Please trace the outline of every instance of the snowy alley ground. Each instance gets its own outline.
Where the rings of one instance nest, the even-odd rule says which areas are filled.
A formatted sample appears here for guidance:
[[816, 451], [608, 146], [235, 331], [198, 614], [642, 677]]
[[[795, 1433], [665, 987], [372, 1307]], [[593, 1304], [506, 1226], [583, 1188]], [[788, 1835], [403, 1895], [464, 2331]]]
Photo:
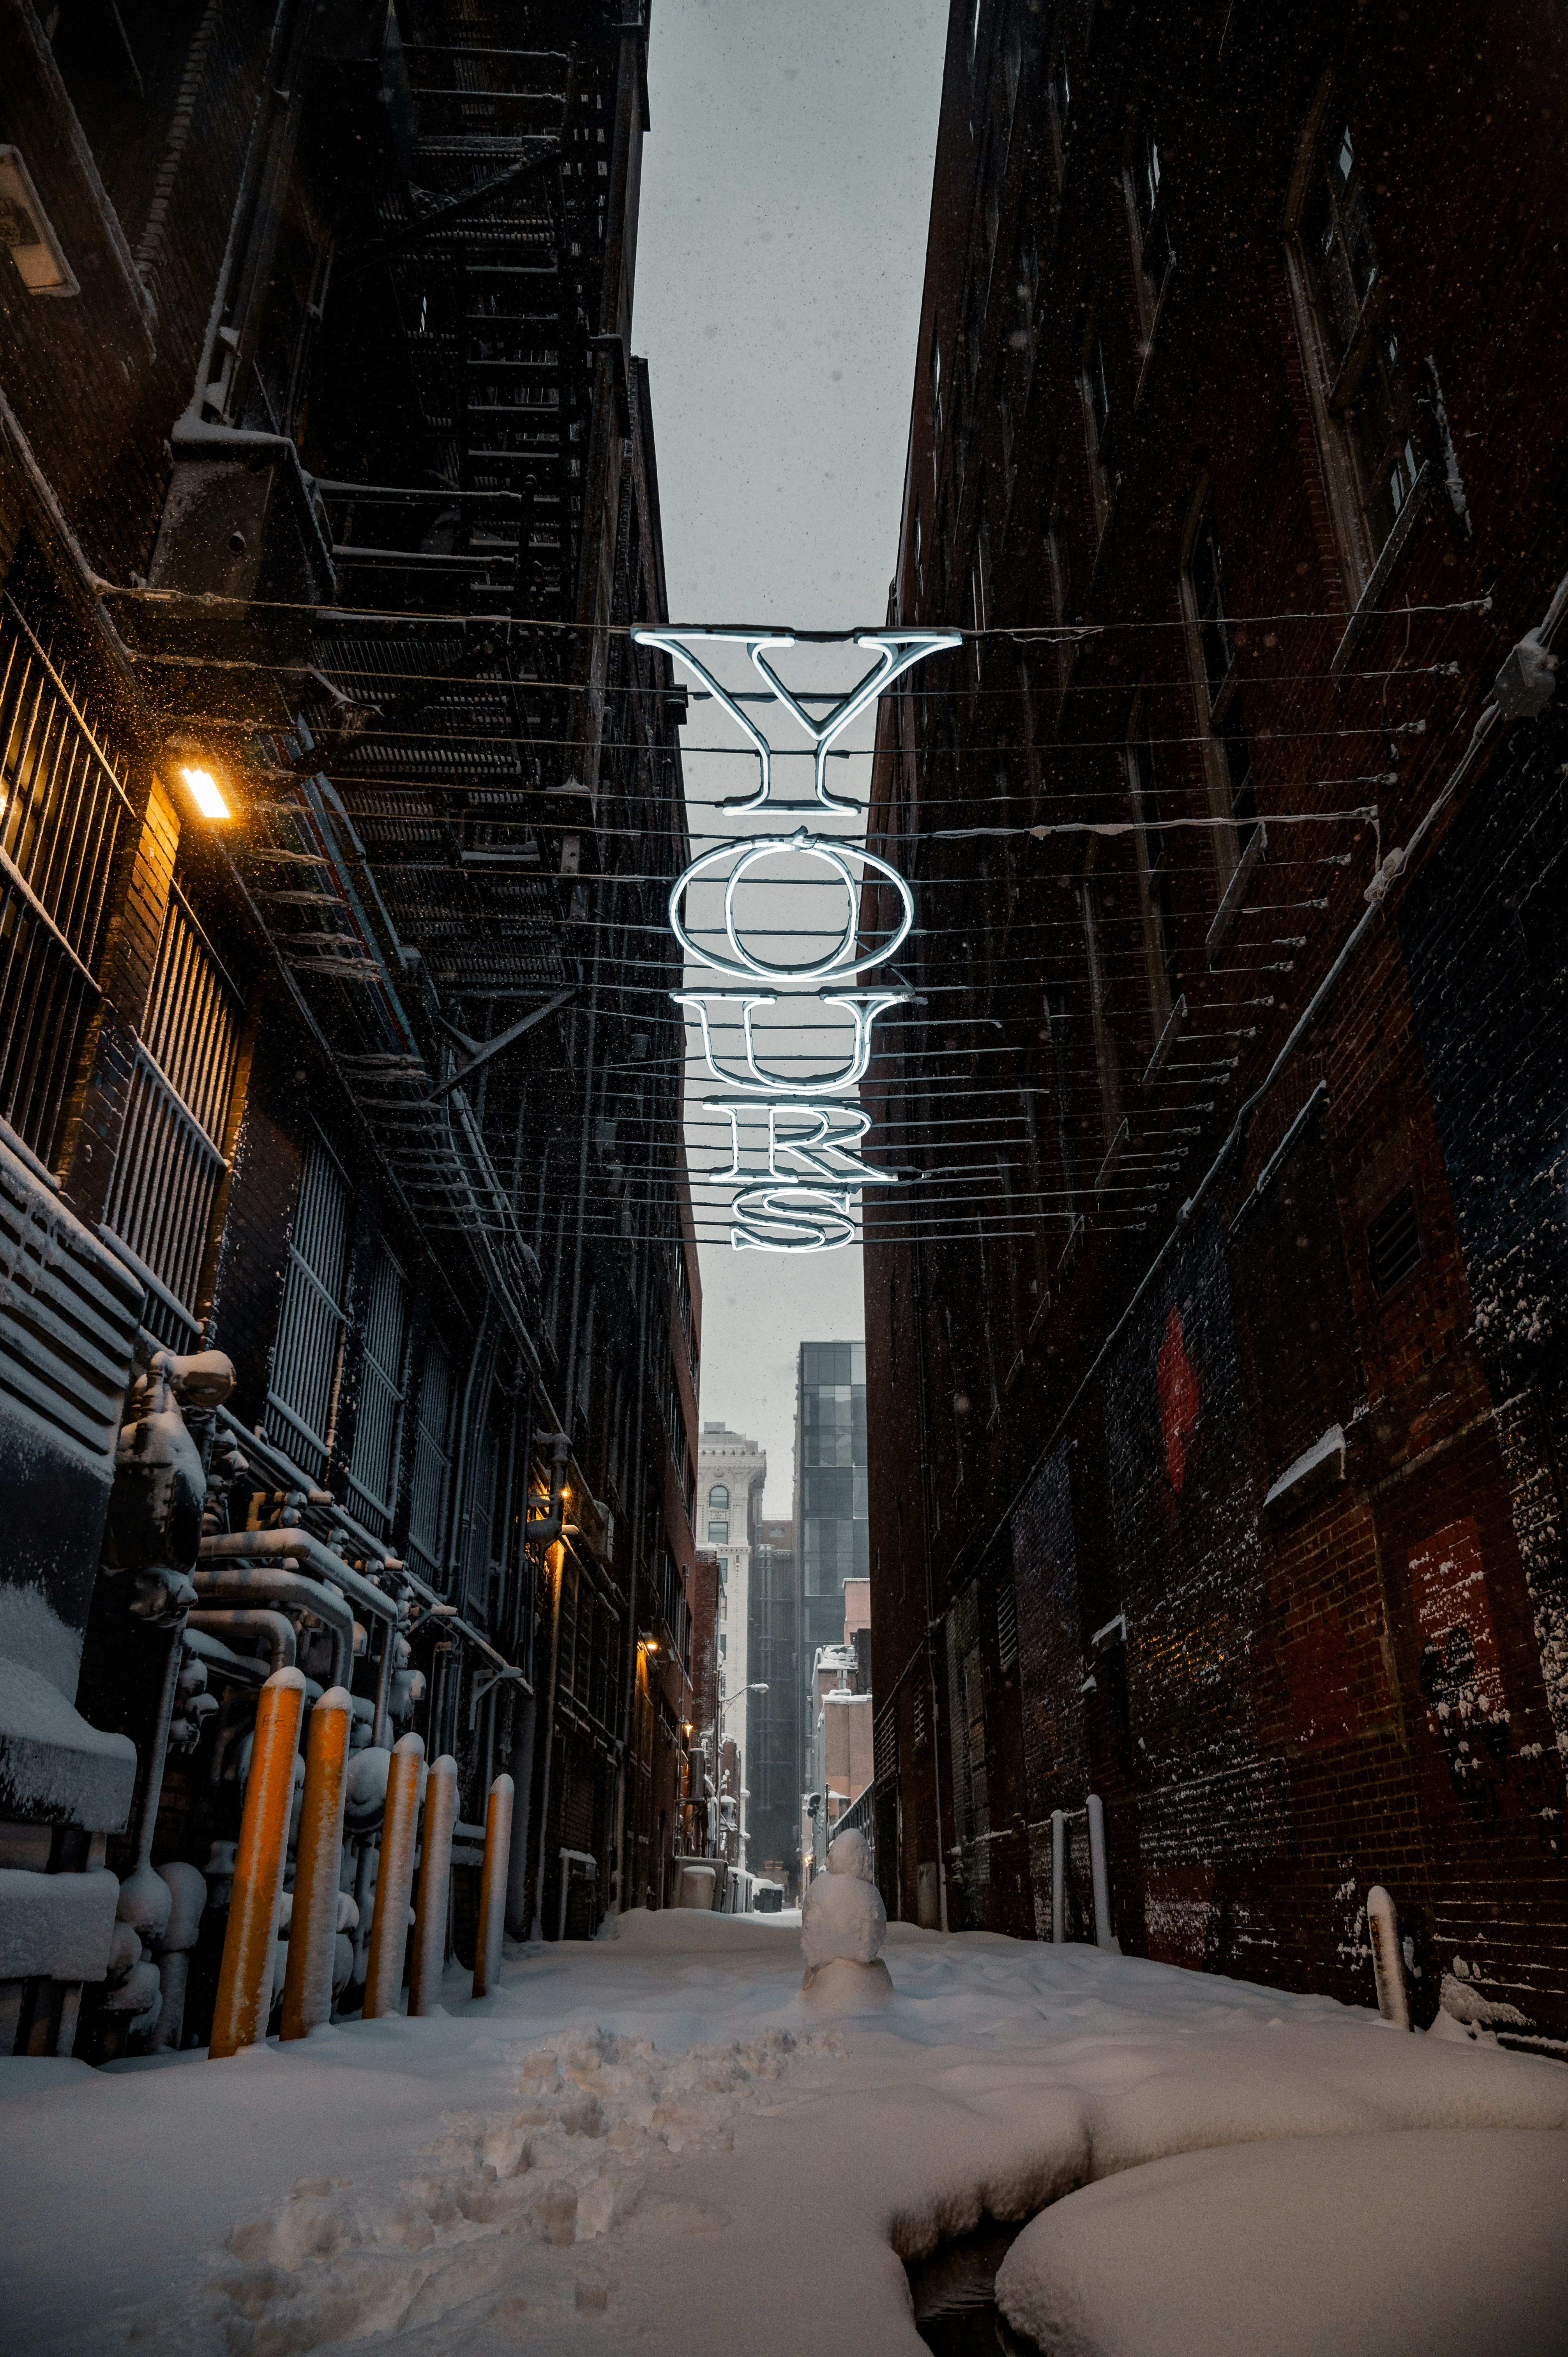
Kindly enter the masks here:
[[800, 2004], [799, 1918], [626, 1917], [613, 1940], [511, 1952], [499, 1993], [476, 2006], [454, 1972], [446, 2018], [346, 2026], [215, 2064], [190, 2055], [91, 2072], [69, 2061], [1, 2063], [0, 2339], [10, 2357], [137, 2349], [177, 2357], [275, 2357], [342, 2344], [412, 2357], [484, 2357], [505, 2351], [772, 2357], [919, 2357], [901, 2260], [991, 2213], [1026, 2218], [1064, 2195], [1015, 2244], [1001, 2286], [1009, 2312], [1063, 2351], [1147, 2357], [1311, 2352], [1530, 2357], [1568, 2347], [1568, 2071], [1551, 2061], [1384, 2029], [1373, 2014], [1097, 1952], [890, 1928], [886, 1953], [897, 1996], [881, 2015], [826, 2023]]

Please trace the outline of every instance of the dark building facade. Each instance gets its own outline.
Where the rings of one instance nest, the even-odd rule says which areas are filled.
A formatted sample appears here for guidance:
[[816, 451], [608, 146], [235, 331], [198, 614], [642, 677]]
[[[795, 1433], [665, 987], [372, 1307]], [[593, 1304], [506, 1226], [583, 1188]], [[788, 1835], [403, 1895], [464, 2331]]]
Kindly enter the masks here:
[[[679, 1052], [649, 846], [682, 865], [686, 830], [669, 669], [628, 635], [665, 610], [650, 382], [629, 346], [647, 45], [638, 6], [507, 0], [89, 10], [0, 13], [0, 1171], [8, 1270], [0, 1390], [0, 1493], [16, 1541], [0, 1587], [0, 1837], [6, 1865], [55, 1879], [6, 1948], [0, 2044], [89, 2055], [202, 2040], [212, 1997], [255, 1691], [270, 1669], [297, 1663], [313, 1692], [351, 1679], [357, 1753], [413, 1730], [459, 1762], [456, 1944], [472, 1954], [478, 1832], [497, 1772], [517, 1785], [507, 1917], [513, 1932], [589, 1933], [607, 1907], [660, 1901], [684, 1801], [700, 1295], [679, 1125]], [[196, 1872], [208, 1894], [171, 1978], [168, 1883]], [[374, 1882], [374, 1808], [349, 1829], [361, 1900]], [[363, 1972], [364, 1910], [340, 2005]]]
[[1105, 1801], [1115, 1933], [1129, 1952], [1370, 2001], [1366, 1895], [1382, 1883], [1400, 1909], [1416, 2019], [1451, 2017], [1553, 2051], [1568, 2031], [1562, 1814], [1567, 1726], [1563, 1439], [1568, 1265], [1553, 1198], [1568, 1104], [1561, 1053], [1564, 726], [1548, 651], [1563, 616], [1568, 461], [1542, 394], [1563, 368], [1565, 264], [1551, 223], [1568, 54], [1521, 11], [1441, 7], [1414, 24], [1328, 5], [1274, 13], [964, 0], [951, 14], [893, 619], [964, 625], [966, 643], [882, 707], [871, 841], [915, 886], [907, 1028], [881, 1033], [865, 1103], [922, 1187], [866, 1197], [867, 1371], [879, 1867], [890, 1907], [920, 1920], [1050, 1936], [1051, 1813], [1068, 1817], [1069, 1926], [1087, 1922], [1084, 1800]]

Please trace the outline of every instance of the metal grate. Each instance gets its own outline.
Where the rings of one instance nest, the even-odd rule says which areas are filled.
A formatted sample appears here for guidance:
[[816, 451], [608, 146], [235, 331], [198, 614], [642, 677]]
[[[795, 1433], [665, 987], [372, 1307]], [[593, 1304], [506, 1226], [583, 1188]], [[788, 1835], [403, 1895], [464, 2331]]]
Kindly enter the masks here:
[[407, 1316], [408, 1283], [404, 1273], [383, 1243], [379, 1253], [362, 1337], [363, 1345], [350, 1467], [350, 1509], [387, 1534], [394, 1510], [403, 1398], [403, 1368]]
[[1422, 1264], [1423, 1250], [1413, 1189], [1408, 1184], [1366, 1225], [1367, 1243], [1374, 1286], [1380, 1297], [1387, 1296]]
[[265, 1418], [267, 1436], [290, 1451], [304, 1469], [318, 1480], [326, 1473], [335, 1417], [342, 1336], [347, 1321], [345, 1295], [349, 1252], [349, 1185], [342, 1169], [323, 1139], [316, 1137], [308, 1152], [290, 1245], [288, 1271]]
[[433, 1340], [426, 1349], [415, 1408], [409, 1550], [417, 1568], [435, 1584], [445, 1587], [445, 1566], [442, 1557], [443, 1522], [450, 1460], [451, 1381], [449, 1361], [443, 1345]]
[[20, 1442], [26, 1459], [37, 1462], [37, 1426], [41, 1423], [54, 1440], [65, 1439], [81, 1459], [105, 1476], [119, 1432], [123, 1400], [142, 1307], [143, 1288], [12, 1155], [0, 1146], [0, 1251], [6, 1279], [0, 1290], [0, 1422], [9, 1426], [6, 1443], [15, 1467], [18, 1421], [34, 1420], [33, 1434]]
[[184, 1348], [193, 1322], [178, 1311], [195, 1309], [215, 1198], [225, 1167], [222, 1147], [238, 1059], [240, 1010], [236, 995], [178, 894], [170, 901], [134, 1060], [126, 1117], [103, 1225], [148, 1272], [169, 1300], [149, 1297], [148, 1327], [169, 1343]]
[[110, 870], [127, 800], [111, 762], [8, 594], [0, 607], [0, 1113], [51, 1168], [59, 1154], [66, 1108], [86, 1032], [100, 996], [96, 970], [103, 938]]

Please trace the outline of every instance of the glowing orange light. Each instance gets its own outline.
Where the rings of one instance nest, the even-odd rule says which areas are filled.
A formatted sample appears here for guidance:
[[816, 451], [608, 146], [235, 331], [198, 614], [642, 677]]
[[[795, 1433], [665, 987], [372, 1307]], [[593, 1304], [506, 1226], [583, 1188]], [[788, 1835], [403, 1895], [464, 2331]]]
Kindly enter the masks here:
[[228, 820], [232, 814], [219, 784], [209, 770], [188, 767], [180, 771], [199, 812], [205, 818], [215, 820]]

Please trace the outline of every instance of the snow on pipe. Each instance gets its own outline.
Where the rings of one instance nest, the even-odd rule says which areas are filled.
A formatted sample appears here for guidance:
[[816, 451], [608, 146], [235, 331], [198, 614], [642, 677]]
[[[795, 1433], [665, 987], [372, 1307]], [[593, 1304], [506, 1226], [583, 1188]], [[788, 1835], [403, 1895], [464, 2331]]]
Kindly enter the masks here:
[[1383, 2018], [1402, 2030], [1412, 2029], [1397, 1910], [1390, 1894], [1383, 1886], [1375, 1886], [1368, 1894], [1366, 1908], [1380, 2013]]
[[447, 1753], [432, 1763], [427, 1780], [424, 1814], [423, 1845], [411, 1970], [408, 2011], [410, 2017], [425, 2016], [439, 2000], [445, 1964], [453, 1830], [457, 1810], [457, 1762]]
[[399, 1738], [392, 1750], [366, 1975], [363, 2018], [369, 2019], [396, 2014], [402, 1986], [411, 1910], [415, 1838], [424, 1764], [423, 1737], [411, 1732]]
[[479, 1923], [471, 1995], [477, 1999], [498, 1987], [501, 1963], [508, 1857], [510, 1835], [514, 1790], [512, 1777], [503, 1772], [494, 1779], [489, 1795], [479, 1905]]
[[221, 1564], [278, 1562], [290, 1557], [305, 1566], [314, 1582], [330, 1582], [362, 1610], [380, 1619], [395, 1622], [401, 1617], [401, 1601], [384, 1591], [302, 1528], [288, 1528], [209, 1534], [200, 1541], [199, 1583], [201, 1570]]
[[295, 1628], [284, 1613], [275, 1609], [242, 1607], [192, 1612], [188, 1616], [187, 1628], [221, 1638], [233, 1636], [260, 1638], [267, 1651], [269, 1673], [295, 1665], [296, 1641]]
[[172, 1901], [169, 1918], [153, 1945], [154, 1958], [157, 1965], [162, 2002], [152, 2041], [154, 2050], [178, 2050], [181, 2042], [190, 1952], [196, 1944], [208, 1896], [207, 1880], [198, 1867], [181, 1860], [166, 1861], [157, 1871], [171, 1891]]
[[353, 1721], [352, 1697], [346, 1686], [336, 1685], [324, 1694], [312, 1710], [306, 1741], [306, 1770], [296, 1853], [281, 2029], [284, 2040], [301, 2039], [330, 2018], [349, 1740]]
[[219, 1563], [199, 1563], [191, 1577], [199, 1598], [216, 1606], [274, 1608], [310, 1612], [328, 1629], [335, 1640], [328, 1683], [334, 1686], [350, 1682], [354, 1623], [352, 1609], [341, 1595], [334, 1595], [321, 1580], [303, 1575], [289, 1563], [252, 1565], [231, 1559]]
[[1063, 1944], [1066, 1939], [1065, 1883], [1066, 1861], [1066, 1817], [1058, 1808], [1051, 1813], [1051, 1937], [1054, 1944]]
[[234, 1870], [231, 1899], [209, 2051], [209, 2059], [221, 2059], [264, 2039], [271, 2002], [276, 1936], [288, 1832], [294, 1794], [294, 1768], [306, 1681], [296, 1668], [276, 1671], [261, 1690]]
[[1087, 1794], [1086, 1803], [1095, 1925], [1095, 1943], [1102, 1950], [1116, 1951], [1117, 1945], [1112, 1925], [1103, 1806], [1099, 1794]]

